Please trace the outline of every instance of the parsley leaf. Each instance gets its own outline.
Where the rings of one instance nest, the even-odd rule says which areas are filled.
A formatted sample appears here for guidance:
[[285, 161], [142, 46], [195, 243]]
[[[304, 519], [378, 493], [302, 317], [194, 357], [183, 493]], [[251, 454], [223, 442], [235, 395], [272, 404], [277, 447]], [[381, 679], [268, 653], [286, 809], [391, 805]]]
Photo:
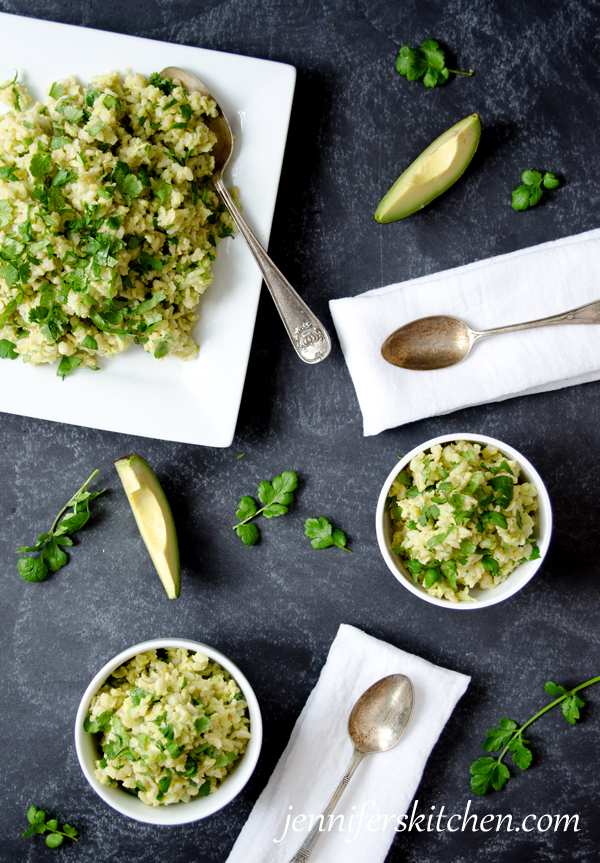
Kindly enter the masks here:
[[534, 206], [540, 201], [543, 195], [544, 189], [556, 189], [561, 183], [554, 173], [546, 172], [543, 176], [540, 172], [532, 170], [525, 170], [521, 176], [522, 184], [517, 187], [512, 193], [512, 201], [511, 205], [514, 210], [521, 211]]
[[347, 542], [345, 534], [339, 529], [333, 530], [331, 523], [324, 517], [317, 518], [308, 518], [305, 522], [305, 535], [310, 538], [312, 547], [316, 549], [323, 549], [333, 545], [343, 549], [351, 554], [351, 551], [345, 547]]
[[78, 842], [77, 835], [77, 830], [66, 823], [60, 831], [58, 828], [58, 821], [55, 819], [46, 820], [46, 815], [44, 811], [38, 810], [35, 806], [31, 806], [27, 812], [27, 819], [30, 825], [28, 829], [22, 834], [24, 839], [36, 834], [43, 834], [47, 832], [49, 834], [46, 838], [46, 846], [53, 848], [58, 847], [62, 844], [64, 836]]
[[12, 222], [13, 218], [13, 213], [12, 206], [9, 201], [3, 199], [0, 203], [0, 228], [3, 228], [7, 226]]
[[[97, 469], [70, 499], [57, 516], [47, 534], [41, 534], [35, 546], [21, 546], [17, 553], [40, 551], [40, 557], [21, 557], [17, 562], [17, 569], [22, 579], [31, 582], [43, 581], [49, 570], [56, 571], [64, 566], [68, 561], [67, 556], [60, 546], [72, 545], [71, 535], [82, 527], [90, 518], [89, 502], [105, 491], [91, 493], [87, 489], [88, 485], [98, 472]], [[63, 518], [64, 514], [72, 506], [72, 513]]]
[[259, 537], [259, 532], [257, 527], [252, 523], [248, 523], [244, 524], [239, 524], [235, 526], [236, 533], [241, 538], [244, 545], [251, 546], [255, 544]]
[[5, 359], [7, 358], [12, 360], [17, 359], [18, 355], [15, 350], [15, 346], [14, 343], [6, 339], [0, 339], [0, 358]]
[[482, 745], [485, 751], [501, 751], [497, 758], [481, 757], [470, 766], [471, 788], [475, 794], [484, 795], [491, 787], [498, 791], [504, 786], [510, 777], [510, 773], [503, 760], [507, 751], [512, 752], [512, 762], [522, 770], [527, 769], [531, 764], [533, 756], [531, 751], [528, 747], [529, 741], [525, 740], [522, 735], [525, 729], [549, 710], [560, 703], [562, 712], [569, 723], [574, 725], [579, 717], [579, 709], [584, 706], [584, 702], [576, 693], [580, 690], [600, 681], [600, 675], [568, 691], [563, 687], [549, 681], [545, 685], [545, 691], [551, 695], [557, 695], [557, 698], [537, 713], [520, 727], [512, 720], [507, 718], [501, 719], [498, 726], [489, 730]]
[[170, 79], [166, 78], [161, 79], [158, 73], [152, 73], [148, 79], [150, 84], [156, 87], [161, 90], [164, 94], [168, 96], [175, 89], [176, 85], [172, 83]]
[[274, 477], [272, 482], [264, 481], [260, 483], [258, 490], [259, 500], [265, 505], [258, 510], [254, 500], [248, 496], [243, 496], [236, 514], [241, 522], [233, 527], [246, 545], [253, 545], [258, 538], [259, 532], [255, 525], [246, 524], [253, 518], [262, 513], [266, 518], [270, 519], [287, 513], [289, 504], [293, 501], [293, 493], [297, 486], [297, 475], [292, 471], [284, 471], [281, 475]]
[[424, 40], [419, 48], [413, 49], [406, 45], [401, 47], [396, 64], [396, 68], [399, 73], [406, 76], [409, 81], [417, 81], [422, 78], [425, 86], [431, 88], [445, 83], [451, 73], [472, 76], [474, 71], [464, 72], [450, 69], [446, 67], [444, 50], [440, 49], [438, 42], [432, 39]]

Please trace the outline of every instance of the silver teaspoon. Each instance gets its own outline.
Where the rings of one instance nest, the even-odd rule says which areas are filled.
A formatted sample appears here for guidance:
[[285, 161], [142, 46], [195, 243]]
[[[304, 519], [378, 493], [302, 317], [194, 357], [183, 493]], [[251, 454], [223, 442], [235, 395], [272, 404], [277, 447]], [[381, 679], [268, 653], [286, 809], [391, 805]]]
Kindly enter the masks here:
[[[211, 153], [216, 161], [212, 181], [228, 210], [236, 226], [246, 241], [260, 269], [296, 352], [304, 362], [311, 364], [319, 363], [329, 355], [331, 348], [331, 341], [327, 331], [269, 257], [266, 251], [245, 222], [223, 181], [222, 175], [229, 162], [233, 147], [232, 131], [222, 110], [217, 102], [218, 118], [207, 117], [205, 121], [210, 130], [215, 133], [217, 140]], [[160, 77], [179, 81], [191, 92], [197, 91], [216, 102], [205, 86], [193, 75], [177, 67], [167, 67], [160, 72]]]
[[381, 352], [383, 357], [387, 362], [403, 368], [415, 370], [431, 370], [451, 366], [459, 362], [468, 355], [475, 342], [491, 336], [539, 327], [576, 324], [600, 324], [600, 300], [557, 315], [531, 321], [480, 331], [471, 330], [461, 319], [450, 316], [434, 316], [422, 318], [409, 323], [393, 332], [382, 345]]
[[410, 678], [401, 674], [394, 674], [381, 679], [366, 690], [357, 701], [352, 710], [348, 722], [348, 733], [354, 746], [354, 752], [342, 779], [302, 844], [289, 863], [303, 863], [309, 858], [320, 835], [326, 828], [326, 820], [333, 812], [346, 787], [359, 764], [366, 755], [388, 750], [396, 744], [404, 732], [412, 711], [414, 700], [414, 691]]

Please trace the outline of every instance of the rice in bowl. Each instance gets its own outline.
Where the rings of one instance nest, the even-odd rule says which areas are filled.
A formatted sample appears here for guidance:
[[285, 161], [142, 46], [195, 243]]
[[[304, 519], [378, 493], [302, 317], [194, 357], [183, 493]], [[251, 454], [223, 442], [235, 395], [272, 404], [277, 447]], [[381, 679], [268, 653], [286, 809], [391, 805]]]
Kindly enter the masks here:
[[523, 480], [518, 462], [504, 455], [496, 446], [453, 440], [418, 453], [395, 479], [388, 493], [386, 510], [392, 526], [392, 547], [412, 576], [413, 581], [427, 591], [430, 596], [455, 603], [475, 601], [470, 594], [470, 588], [491, 589], [503, 582], [520, 563], [540, 558], [540, 551], [533, 537], [536, 525], [535, 516], [538, 507], [537, 490], [534, 484]]
[[152, 806], [163, 806], [214, 793], [246, 751], [251, 736], [246, 701], [235, 681], [219, 664], [202, 653], [174, 647], [162, 650], [149, 650], [139, 654], [115, 670], [91, 701], [89, 713], [84, 722], [84, 730], [97, 735], [103, 755], [95, 761], [95, 777], [104, 785], [122, 788], [138, 796], [142, 802]]

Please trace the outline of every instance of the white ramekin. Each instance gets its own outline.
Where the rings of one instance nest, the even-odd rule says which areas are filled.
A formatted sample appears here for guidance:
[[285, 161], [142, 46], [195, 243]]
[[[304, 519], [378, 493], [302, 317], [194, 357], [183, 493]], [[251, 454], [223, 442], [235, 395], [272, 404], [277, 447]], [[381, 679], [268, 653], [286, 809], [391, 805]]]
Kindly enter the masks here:
[[[539, 474], [526, 457], [512, 447], [499, 440], [483, 435], [466, 432], [461, 434], [451, 434], [439, 436], [416, 447], [396, 464], [385, 481], [378, 501], [376, 513], [376, 528], [378, 543], [387, 566], [403, 586], [417, 597], [442, 608], [463, 611], [482, 609], [498, 603], [515, 594], [530, 581], [542, 565], [550, 544], [552, 529], [552, 512], [550, 500], [545, 486]], [[540, 550], [540, 558], [520, 564], [506, 580], [494, 588], [487, 590], [476, 588], [469, 591], [477, 602], [455, 602], [431, 596], [420, 584], [415, 584], [411, 575], [401, 558], [391, 549], [392, 531], [392, 522], [385, 510], [389, 490], [396, 477], [410, 462], [415, 456], [437, 444], [443, 445], [458, 440], [496, 447], [509, 458], [517, 461], [526, 480], [534, 484], [538, 492], [538, 509], [536, 515], [537, 523], [533, 535]]]
[[[182, 638], [160, 638], [137, 644], [118, 654], [97, 673], [87, 688], [81, 700], [75, 723], [75, 745], [81, 769], [92, 788], [109, 806], [128, 817], [141, 822], [158, 825], [178, 825], [201, 820], [215, 813], [233, 800], [246, 784], [253, 772], [259, 757], [262, 741], [262, 719], [257, 699], [247, 679], [234, 663], [217, 650], [202, 643]], [[95, 761], [99, 756], [95, 736], [84, 730], [83, 723], [88, 714], [91, 700], [114, 670], [142, 652], [168, 647], [182, 648], [194, 652], [200, 652], [217, 662], [232, 676], [242, 691], [248, 706], [251, 736], [247, 749], [234, 769], [226, 778], [216, 791], [205, 797], [193, 797], [190, 801], [155, 807], [148, 805], [122, 789], [104, 786], [94, 775]]]

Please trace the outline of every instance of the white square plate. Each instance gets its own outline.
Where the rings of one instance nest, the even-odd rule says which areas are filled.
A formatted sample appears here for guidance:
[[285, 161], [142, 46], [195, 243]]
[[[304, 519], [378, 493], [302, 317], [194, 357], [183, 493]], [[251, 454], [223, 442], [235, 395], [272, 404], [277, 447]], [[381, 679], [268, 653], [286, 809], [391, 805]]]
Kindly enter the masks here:
[[[2, 360], [0, 371], [0, 411], [130, 434], [210, 446], [228, 447], [233, 439], [250, 350], [262, 277], [241, 236], [219, 243], [213, 283], [199, 301], [200, 319], [193, 334], [200, 347], [198, 358], [187, 362], [167, 357], [161, 363], [135, 345], [113, 360], [103, 359], [100, 373], [80, 368], [63, 382], [56, 375], [56, 366], [29, 366], [21, 361]], [[115, 69], [136, 71], [146, 76], [171, 64], [198, 76], [221, 105], [237, 138], [234, 147], [234, 162], [224, 177], [228, 186], [237, 185], [245, 217], [265, 248], [268, 243], [289, 122], [296, 73], [292, 65], [65, 25], [0, 13], [0, 29], [3, 46], [0, 61], [0, 78], [12, 78], [15, 70], [34, 98], [43, 101], [46, 90], [54, 80], [73, 74], [85, 85], [92, 76]]]

